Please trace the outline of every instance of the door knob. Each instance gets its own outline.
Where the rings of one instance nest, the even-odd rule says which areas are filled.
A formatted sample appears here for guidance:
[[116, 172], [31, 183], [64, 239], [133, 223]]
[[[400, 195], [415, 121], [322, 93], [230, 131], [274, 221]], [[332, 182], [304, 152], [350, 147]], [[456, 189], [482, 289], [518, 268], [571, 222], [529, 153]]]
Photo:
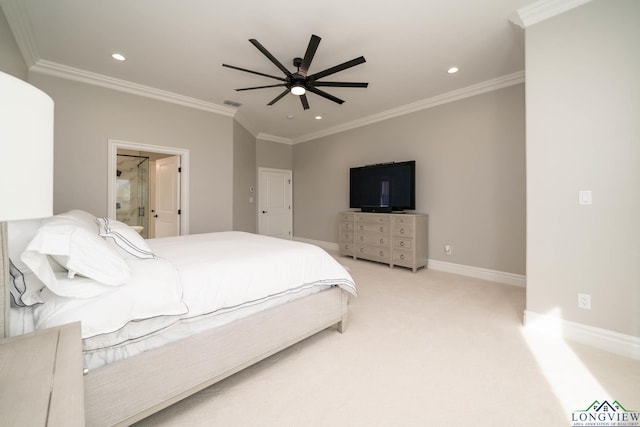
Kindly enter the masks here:
[[262, 213], [264, 214], [268, 213], [268, 212], [263, 210]]

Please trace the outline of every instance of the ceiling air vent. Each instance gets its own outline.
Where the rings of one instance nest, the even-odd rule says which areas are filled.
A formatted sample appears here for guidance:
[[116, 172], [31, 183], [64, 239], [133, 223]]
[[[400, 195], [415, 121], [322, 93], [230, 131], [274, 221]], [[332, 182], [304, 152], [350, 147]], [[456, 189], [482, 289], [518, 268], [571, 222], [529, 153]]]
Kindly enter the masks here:
[[233, 106], [231, 107], [239, 108], [242, 104], [238, 102], [229, 100], [225, 100], [223, 103], [226, 105]]

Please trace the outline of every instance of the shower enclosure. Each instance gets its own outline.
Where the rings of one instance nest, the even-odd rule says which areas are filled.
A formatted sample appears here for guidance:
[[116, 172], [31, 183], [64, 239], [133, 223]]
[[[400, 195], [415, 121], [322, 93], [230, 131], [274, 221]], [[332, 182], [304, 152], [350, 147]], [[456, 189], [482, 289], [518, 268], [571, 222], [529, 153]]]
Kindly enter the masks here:
[[148, 218], [149, 212], [149, 157], [138, 155], [121, 154], [117, 153], [117, 160], [116, 183], [116, 219], [133, 227], [145, 238], [148, 238], [149, 223]]

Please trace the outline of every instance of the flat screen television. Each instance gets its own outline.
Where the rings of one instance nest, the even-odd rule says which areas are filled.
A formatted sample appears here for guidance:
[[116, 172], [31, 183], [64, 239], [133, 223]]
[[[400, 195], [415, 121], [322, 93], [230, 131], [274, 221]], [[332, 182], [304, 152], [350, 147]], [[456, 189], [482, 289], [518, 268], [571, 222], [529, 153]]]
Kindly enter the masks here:
[[350, 208], [358, 208], [365, 212], [387, 212], [409, 210], [415, 210], [415, 161], [404, 161], [406, 162], [386, 163], [350, 168]]

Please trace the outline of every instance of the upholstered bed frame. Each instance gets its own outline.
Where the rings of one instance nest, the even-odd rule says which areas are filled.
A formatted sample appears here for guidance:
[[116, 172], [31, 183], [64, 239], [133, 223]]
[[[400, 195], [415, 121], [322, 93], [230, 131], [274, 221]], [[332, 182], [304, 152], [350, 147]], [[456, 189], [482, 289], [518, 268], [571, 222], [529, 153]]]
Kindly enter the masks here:
[[[85, 418], [87, 426], [118, 425], [130, 425], [263, 359], [322, 330], [334, 326], [342, 333], [346, 327], [348, 300], [347, 293], [338, 287], [331, 288], [252, 315], [127, 359], [87, 372], [84, 377]], [[0, 331], [7, 331], [9, 303], [7, 280], [0, 280], [1, 301]], [[2, 265], [6, 266], [6, 260], [1, 258], [0, 273], [5, 277]], [[1, 238], [6, 229], [0, 228], [0, 240], [6, 240]], [[3, 258], [7, 252], [5, 247], [1, 252]]]

